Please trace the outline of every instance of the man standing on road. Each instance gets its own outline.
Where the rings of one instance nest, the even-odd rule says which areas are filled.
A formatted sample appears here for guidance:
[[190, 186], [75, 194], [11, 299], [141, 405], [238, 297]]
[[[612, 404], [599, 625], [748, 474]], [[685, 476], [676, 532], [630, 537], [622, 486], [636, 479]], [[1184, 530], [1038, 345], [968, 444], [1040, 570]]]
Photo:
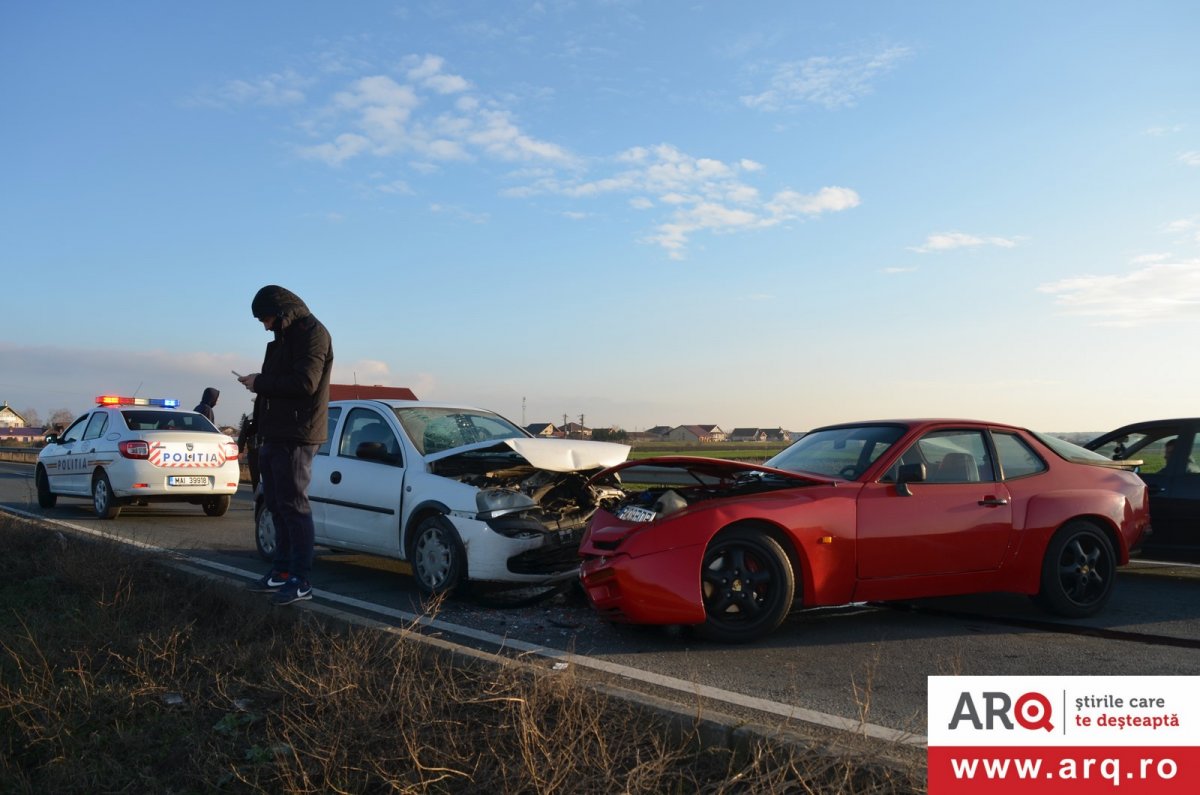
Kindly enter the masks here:
[[256, 395], [253, 418], [260, 443], [259, 467], [267, 509], [271, 510], [276, 530], [275, 561], [271, 571], [251, 586], [251, 590], [274, 594], [272, 604], [283, 605], [312, 598], [309, 577], [313, 561], [314, 525], [307, 495], [315, 453], [327, 435], [329, 390], [333, 353], [330, 334], [298, 296], [278, 285], [261, 287], [252, 300], [252, 313], [275, 338], [267, 344], [261, 373], [239, 376], [238, 380]]
[[203, 390], [201, 402], [194, 409], [194, 411], [203, 415], [211, 422], [215, 423], [215, 417], [213, 409], [218, 401], [220, 391], [213, 387], [208, 387]]

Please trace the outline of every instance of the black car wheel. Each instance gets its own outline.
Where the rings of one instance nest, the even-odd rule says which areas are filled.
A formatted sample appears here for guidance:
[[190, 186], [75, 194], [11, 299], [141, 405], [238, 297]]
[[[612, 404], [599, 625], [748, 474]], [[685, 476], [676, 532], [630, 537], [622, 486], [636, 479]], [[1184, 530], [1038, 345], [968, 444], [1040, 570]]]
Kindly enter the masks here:
[[57, 496], [50, 491], [47, 474], [44, 468], [39, 466], [36, 472], [35, 478], [38, 504], [42, 508], [51, 508], [55, 507], [57, 500]]
[[204, 501], [202, 506], [206, 515], [213, 517], [219, 517], [224, 515], [229, 509], [231, 502], [231, 495], [218, 495]]
[[265, 500], [260, 497], [255, 501], [255, 540], [258, 553], [261, 558], [268, 561], [274, 561], [277, 546], [276, 531], [272, 514], [265, 504]]
[[103, 471], [99, 471], [93, 476], [92, 485], [92, 493], [94, 509], [97, 516], [102, 519], [114, 519], [120, 514], [121, 506], [114, 494], [109, 480]]
[[426, 517], [418, 526], [410, 557], [414, 577], [419, 589], [425, 594], [430, 595], [443, 593], [449, 594], [461, 588], [466, 572], [465, 551], [455, 529], [442, 515]]
[[1042, 567], [1041, 588], [1036, 600], [1044, 609], [1062, 616], [1077, 618], [1096, 614], [1110, 598], [1115, 581], [1116, 562], [1111, 543], [1102, 531], [1091, 522], [1076, 520], [1067, 523], [1055, 533], [1047, 547]]
[[701, 636], [723, 642], [746, 642], [770, 633], [780, 625], [791, 608], [795, 591], [795, 576], [788, 556], [778, 542], [762, 531], [749, 527], [735, 527], [721, 533], [713, 539], [705, 553], [700, 574], [706, 621], [696, 629]]

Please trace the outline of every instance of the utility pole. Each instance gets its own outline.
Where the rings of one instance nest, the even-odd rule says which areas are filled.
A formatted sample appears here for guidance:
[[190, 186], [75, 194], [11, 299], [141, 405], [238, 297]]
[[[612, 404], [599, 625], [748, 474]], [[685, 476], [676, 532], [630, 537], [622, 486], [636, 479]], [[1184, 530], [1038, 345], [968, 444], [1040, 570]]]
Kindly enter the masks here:
[[585, 429], [584, 415], [582, 412], [579, 417], [580, 421], [580, 439], [585, 438], [584, 427]]
[[525, 427], [527, 425], [526, 418], [526, 399], [523, 395], [522, 400], [522, 427]]

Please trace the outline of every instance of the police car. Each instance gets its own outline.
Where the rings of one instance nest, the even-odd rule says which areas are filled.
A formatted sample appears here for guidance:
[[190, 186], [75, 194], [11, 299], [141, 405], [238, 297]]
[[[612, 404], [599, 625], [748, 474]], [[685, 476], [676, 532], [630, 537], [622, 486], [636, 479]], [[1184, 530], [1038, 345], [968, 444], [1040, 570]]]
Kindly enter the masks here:
[[[593, 473], [627, 459], [629, 446], [607, 442], [536, 438], [510, 420], [481, 408], [395, 399], [330, 401], [328, 438], [314, 457], [309, 495], [317, 545], [346, 551], [370, 553], [409, 562], [418, 589], [428, 594], [466, 590], [470, 584], [539, 586], [574, 580], [579, 572], [578, 546], [588, 519], [602, 504], [625, 497], [618, 488], [593, 486], [587, 481]], [[274, 518], [259, 495], [256, 510], [256, 546], [264, 559], [273, 560], [276, 544]]]
[[177, 399], [154, 399], [104, 395], [96, 398], [96, 407], [73, 422], [62, 434], [49, 434], [38, 457], [35, 478], [39, 506], [52, 509], [60, 496], [91, 498], [97, 517], [115, 519], [125, 505], [158, 502], [186, 502], [202, 506], [205, 514], [216, 517], [226, 514], [240, 479], [237, 444], [197, 412], [179, 411]]

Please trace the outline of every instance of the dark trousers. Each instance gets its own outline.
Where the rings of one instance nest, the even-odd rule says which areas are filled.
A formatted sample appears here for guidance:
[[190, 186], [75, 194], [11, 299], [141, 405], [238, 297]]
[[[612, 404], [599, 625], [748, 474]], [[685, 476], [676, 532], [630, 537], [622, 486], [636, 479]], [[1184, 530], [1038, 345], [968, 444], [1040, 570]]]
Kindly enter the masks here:
[[276, 442], [266, 441], [261, 446], [259, 453], [259, 466], [266, 504], [273, 517], [276, 534], [275, 570], [289, 574], [307, 582], [311, 571], [314, 553], [314, 525], [307, 491], [312, 475], [312, 463], [319, 445], [290, 442]]

